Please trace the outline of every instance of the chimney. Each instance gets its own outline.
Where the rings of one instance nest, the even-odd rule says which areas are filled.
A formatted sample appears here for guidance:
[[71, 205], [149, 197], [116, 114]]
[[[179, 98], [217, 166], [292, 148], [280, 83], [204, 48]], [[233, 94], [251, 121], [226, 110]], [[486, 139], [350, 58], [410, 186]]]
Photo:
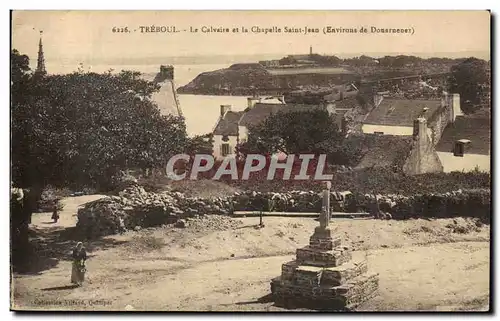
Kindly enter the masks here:
[[428, 143], [427, 126], [427, 120], [422, 117], [418, 117], [414, 122], [414, 138], [416, 142], [417, 148], [416, 147], [417, 165], [414, 169], [415, 173], [419, 174], [423, 173], [422, 165], [424, 165], [422, 162], [423, 158], [425, 155], [429, 142]]
[[220, 117], [225, 117], [223, 116], [227, 113], [225, 112], [231, 111], [231, 105], [221, 105], [220, 108]]
[[248, 104], [248, 108], [250, 109], [254, 107], [256, 103], [261, 101], [261, 99], [256, 97], [248, 97], [247, 100]]
[[457, 116], [459, 116], [463, 115], [463, 113], [461, 109], [460, 100], [460, 95], [456, 93], [454, 95], [453, 93], [449, 99], [451, 106], [451, 122], [454, 122]]
[[447, 106], [449, 102], [448, 99], [448, 93], [445, 91], [443, 91], [441, 99], [441, 107], [443, 107]]
[[173, 81], [174, 79], [174, 67], [170, 65], [166, 66], [165, 65], [161, 65], [160, 67], [160, 71], [156, 78], [156, 81], [161, 82], [166, 80], [170, 80]]

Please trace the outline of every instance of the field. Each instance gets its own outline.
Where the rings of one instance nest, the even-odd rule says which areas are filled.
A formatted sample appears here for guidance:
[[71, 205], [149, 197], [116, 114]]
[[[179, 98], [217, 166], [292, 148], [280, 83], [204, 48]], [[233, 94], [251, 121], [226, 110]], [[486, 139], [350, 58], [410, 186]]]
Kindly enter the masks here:
[[353, 73], [343, 68], [329, 67], [313, 67], [315, 68], [307, 67], [301, 68], [288, 68], [270, 69], [266, 69], [271, 75], [276, 76], [285, 75], [308, 74], [330, 74], [334, 75], [341, 74], [350, 74]]
[[[306, 218], [264, 218], [265, 228], [257, 229], [258, 218], [233, 219], [219, 216], [206, 216], [188, 221], [189, 226], [183, 229], [166, 226], [159, 228], [134, 231], [86, 243], [89, 254], [87, 280], [82, 288], [72, 288], [69, 281], [71, 266], [68, 256], [77, 239], [72, 238], [77, 206], [100, 197], [100, 195], [64, 198], [65, 208], [58, 223], [50, 224], [50, 213], [34, 214], [31, 227], [33, 231], [32, 241], [39, 247], [38, 255], [26, 271], [13, 275], [12, 308], [19, 309], [124, 310], [201, 311], [286, 311], [274, 306], [270, 296], [269, 281], [280, 273], [281, 264], [292, 259], [296, 248], [304, 246], [318, 221]], [[462, 225], [466, 223], [466, 219], [388, 221], [368, 219], [338, 219], [332, 222], [338, 233], [353, 247], [355, 256], [367, 256], [369, 270], [380, 273], [380, 295], [362, 305], [358, 310], [379, 311], [428, 311], [487, 310], [489, 293], [489, 224], [465, 233], [457, 233], [447, 227], [451, 224]]]

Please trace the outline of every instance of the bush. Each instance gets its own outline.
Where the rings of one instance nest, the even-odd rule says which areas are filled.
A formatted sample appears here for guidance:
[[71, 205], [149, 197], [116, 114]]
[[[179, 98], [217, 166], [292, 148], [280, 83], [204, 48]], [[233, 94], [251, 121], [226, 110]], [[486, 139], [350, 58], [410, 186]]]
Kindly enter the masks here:
[[[332, 189], [339, 191], [347, 191], [363, 193], [371, 193], [374, 191], [381, 194], [391, 194], [412, 195], [420, 193], [444, 193], [455, 190], [464, 189], [489, 189], [491, 185], [491, 177], [489, 173], [473, 172], [434, 173], [409, 176], [402, 173], [395, 172], [389, 169], [383, 168], [368, 168], [358, 170], [334, 172], [332, 182]], [[286, 192], [296, 190], [304, 190], [321, 191], [324, 187], [324, 183], [312, 180], [296, 181], [291, 180], [287, 181], [279, 179], [271, 180], [266, 180], [265, 177], [255, 175], [246, 181], [234, 180], [227, 181], [227, 183], [236, 187], [242, 190], [258, 190], [262, 192]]]
[[67, 188], [57, 188], [48, 184], [42, 191], [40, 199], [38, 203], [38, 210], [42, 212], [49, 212], [53, 211], [55, 205], [62, 210], [62, 203], [58, 202], [62, 198], [70, 196], [72, 192]]

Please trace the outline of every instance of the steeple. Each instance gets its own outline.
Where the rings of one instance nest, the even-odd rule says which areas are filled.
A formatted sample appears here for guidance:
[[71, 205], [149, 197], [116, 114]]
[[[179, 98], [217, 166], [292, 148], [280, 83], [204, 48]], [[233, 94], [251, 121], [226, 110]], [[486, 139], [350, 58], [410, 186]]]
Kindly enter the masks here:
[[43, 31], [40, 31], [39, 49], [38, 53], [37, 66], [35, 73], [36, 74], [40, 75], [44, 75], [48, 72], [46, 72], [44, 55], [43, 48], [42, 39], [42, 35]]
[[311, 45], [310, 48], [310, 53], [308, 54], [313, 55], [313, 50]]

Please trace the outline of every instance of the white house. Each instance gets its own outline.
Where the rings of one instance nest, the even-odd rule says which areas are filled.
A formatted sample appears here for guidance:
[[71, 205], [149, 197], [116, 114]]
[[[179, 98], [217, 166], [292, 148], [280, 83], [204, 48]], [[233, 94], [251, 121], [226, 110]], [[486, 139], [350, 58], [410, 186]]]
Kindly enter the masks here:
[[243, 114], [243, 111], [235, 112], [231, 110], [231, 105], [220, 105], [220, 116], [214, 128], [213, 133], [214, 144], [213, 155], [216, 159], [225, 157], [229, 155], [235, 155], [235, 150], [238, 143], [238, 122]]
[[[214, 147], [213, 154], [215, 158], [219, 158], [226, 157], [230, 155], [236, 155], [235, 149], [237, 145], [247, 142], [249, 127], [257, 125], [273, 114], [280, 112], [303, 110], [309, 110], [317, 108], [324, 108], [333, 114], [335, 110], [328, 108], [328, 105], [321, 106], [315, 105], [285, 104], [283, 97], [270, 97], [266, 98], [258, 97], [249, 97], [247, 107], [244, 111], [238, 112], [233, 112], [230, 105], [221, 105], [220, 116], [213, 130], [214, 138]], [[344, 113], [338, 113], [340, 118]]]
[[436, 150], [443, 167], [444, 172], [461, 171], [472, 171], [477, 168], [481, 171], [490, 172], [491, 154], [491, 119], [483, 117], [479, 118], [465, 116], [458, 116], [453, 123], [450, 123], [445, 129], [438, 144], [436, 146]]
[[405, 136], [409, 136], [413, 135], [414, 120], [420, 117], [427, 119], [428, 129], [428, 133], [432, 138], [434, 143], [437, 143], [444, 128], [448, 123], [453, 121], [458, 115], [462, 115], [460, 107], [460, 96], [457, 94], [449, 95], [446, 92], [441, 99], [432, 100], [416, 99], [412, 100], [408, 99], [402, 99], [386, 98], [381, 95], [376, 95], [374, 99], [375, 108], [367, 115], [362, 125], [362, 132], [366, 134], [400, 135]]

